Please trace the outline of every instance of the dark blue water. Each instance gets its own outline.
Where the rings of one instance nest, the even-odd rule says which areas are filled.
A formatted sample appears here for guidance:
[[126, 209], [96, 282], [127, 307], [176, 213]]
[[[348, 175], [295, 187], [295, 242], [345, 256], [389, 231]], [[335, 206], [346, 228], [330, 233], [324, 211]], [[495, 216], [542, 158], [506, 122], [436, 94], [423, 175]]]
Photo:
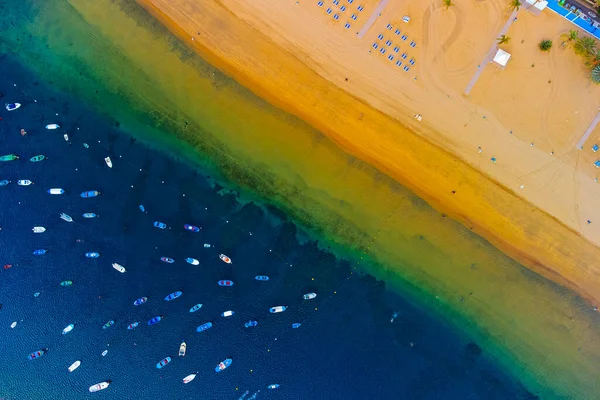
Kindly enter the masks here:
[[[23, 102], [23, 108], [13, 112], [0, 111], [0, 155], [17, 153], [22, 159], [0, 164], [0, 178], [13, 181], [0, 190], [0, 265], [12, 264], [12, 269], [0, 269], [0, 353], [0, 397], [8, 399], [68, 399], [94, 397], [116, 399], [236, 399], [246, 390], [262, 399], [521, 399], [533, 397], [518, 383], [498, 369], [474, 343], [452, 331], [450, 326], [413, 306], [373, 277], [350, 273], [354, 268], [311, 242], [300, 242], [298, 228], [275, 208], [241, 201], [236, 193], [226, 191], [199, 170], [132, 138], [73, 98], [55, 92], [6, 55], [0, 59], [0, 102]], [[101, 393], [88, 394], [88, 386], [110, 378], [112, 385]], [[214, 373], [215, 365], [229, 356], [234, 364], [224, 372]], [[42, 348], [50, 349], [42, 358], [28, 362], [28, 354]], [[82, 199], [78, 193], [98, 189], [102, 194], [98, 198]], [[53, 197], [45, 192], [52, 187], [65, 188], [67, 194]], [[290, 307], [284, 313], [270, 314], [267, 309], [278, 304]], [[164, 296], [180, 289], [183, 297], [166, 303]], [[169, 355], [174, 361], [159, 371], [154, 365]], [[183, 230], [185, 222], [203, 227], [198, 234]], [[231, 279], [236, 283], [231, 289], [217, 286], [219, 279]], [[181, 378], [198, 371], [195, 382], [183, 386]], [[127, 272], [121, 275], [110, 266], [114, 261], [126, 266]], [[214, 328], [198, 334], [195, 327], [211, 321]], [[187, 341], [187, 356], [176, 356], [181, 341]], [[37, 164], [26, 160], [41, 153], [49, 159]], [[69, 374], [66, 367], [81, 359], [81, 368]], [[43, 128], [47, 123], [60, 123], [61, 129], [53, 132]], [[32, 187], [16, 186], [17, 179], [32, 179]], [[158, 314], [165, 319], [151, 327], [146, 322]], [[155, 219], [169, 224], [165, 231], [152, 226]], [[148, 295], [148, 303], [135, 307], [133, 300]], [[199, 267], [185, 263], [186, 256], [200, 259]], [[64, 337], [60, 331], [72, 322], [76, 328]], [[233, 259], [231, 266], [217, 257], [222, 252]], [[188, 309], [199, 302], [204, 305], [200, 311], [189, 314]], [[61, 211], [74, 217], [71, 224], [59, 218]], [[319, 296], [306, 302], [301, 295], [313, 291]], [[33, 234], [32, 226], [46, 226], [46, 233]], [[160, 262], [162, 255], [176, 259], [174, 265]], [[110, 155], [115, 166], [110, 170], [102, 159]], [[254, 275], [269, 275], [269, 282], [254, 281]], [[81, 218], [86, 211], [100, 214], [96, 219]], [[100, 252], [99, 259], [87, 259], [85, 252]], [[245, 329], [245, 321], [258, 320], [257, 327]], [[48, 249], [47, 255], [33, 256], [33, 250]], [[219, 314], [230, 309], [236, 314], [225, 319]], [[128, 323], [141, 322], [136, 330], [127, 330]], [[73, 287], [60, 287], [63, 280], [73, 280]], [[101, 329], [108, 320], [115, 320], [114, 327]], [[399, 311], [399, 317], [390, 324], [392, 312]], [[279, 389], [267, 390], [271, 383], [281, 384]], [[290, 328], [294, 322], [303, 323], [299, 329]], [[143, 204], [148, 212], [140, 212], [138, 205]]]

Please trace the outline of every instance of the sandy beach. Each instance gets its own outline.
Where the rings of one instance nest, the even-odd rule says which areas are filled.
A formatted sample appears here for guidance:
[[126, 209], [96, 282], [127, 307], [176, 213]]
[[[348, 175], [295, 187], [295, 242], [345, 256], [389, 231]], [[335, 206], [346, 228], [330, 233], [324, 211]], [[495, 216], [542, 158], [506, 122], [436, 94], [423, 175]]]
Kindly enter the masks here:
[[[377, 7], [376, 2], [365, 2], [362, 12], [346, 10], [360, 15], [353, 27], [344, 28], [347, 15], [337, 21], [315, 2], [223, 1], [192, 2], [187, 0], [141, 0], [141, 4], [204, 57], [265, 99], [315, 126], [351, 154], [373, 165], [416, 193], [441, 212], [450, 215], [529, 268], [578, 292], [593, 304], [600, 304], [600, 211], [592, 201], [599, 192], [590, 146], [598, 139], [598, 128], [581, 150], [574, 147], [597, 112], [600, 88], [590, 85], [582, 60], [560, 45], [560, 34], [574, 27], [547, 9], [537, 17], [522, 9], [507, 33], [513, 39], [504, 47], [513, 57], [504, 70], [494, 64], [480, 66], [485, 68], [468, 97], [462, 94], [510, 14], [504, 1], [485, 1], [443, 9], [438, 2], [388, 5], [360, 39], [358, 26], [373, 22], [366, 16]], [[406, 72], [388, 58], [397, 43], [416, 64]], [[551, 53], [540, 53], [536, 43], [545, 38], [555, 40]], [[400, 29], [409, 39], [398, 39], [393, 30]], [[386, 55], [374, 48], [373, 44], [390, 48]], [[410, 15], [410, 23], [401, 22], [403, 15]], [[412, 118], [418, 113], [424, 117], [420, 122]], [[387, 38], [394, 39], [391, 45], [384, 44]]]

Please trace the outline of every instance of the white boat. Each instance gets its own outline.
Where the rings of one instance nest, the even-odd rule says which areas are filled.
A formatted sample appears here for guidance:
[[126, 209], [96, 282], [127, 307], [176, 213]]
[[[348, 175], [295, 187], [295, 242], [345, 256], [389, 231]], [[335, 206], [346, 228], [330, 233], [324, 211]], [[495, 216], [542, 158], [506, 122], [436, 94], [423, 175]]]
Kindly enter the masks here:
[[72, 217], [64, 213], [61, 213], [60, 216], [60, 218], [67, 222], [73, 222], [73, 221]]
[[35, 233], [42, 233], [46, 231], [46, 228], [38, 226], [37, 226], [32, 229], [32, 231]]
[[226, 263], [231, 264], [232, 262], [232, 260], [227, 256], [223, 254], [221, 254], [220, 253], [219, 258]]
[[57, 195], [64, 194], [64, 189], [60, 188], [52, 188], [48, 190], [48, 193], [53, 195]]
[[185, 261], [192, 265], [199, 265], [199, 260], [192, 258], [186, 258]]
[[67, 141], [69, 141], [69, 137], [68, 134], [64, 134], [63, 136], [65, 141], [69, 142]]
[[276, 306], [271, 308], [268, 310], [272, 313], [279, 313], [284, 311], [288, 308], [285, 306]]
[[182, 342], [179, 349], [179, 356], [185, 356], [186, 352], [186, 350], [187, 346], [185, 342]]
[[69, 324], [68, 326], [63, 329], [62, 334], [64, 335], [70, 332], [74, 329], [75, 324]]
[[229, 310], [222, 313], [223, 318], [224, 317], [228, 317], [233, 315], [235, 311]]
[[33, 182], [29, 180], [18, 180], [17, 183], [19, 186], [28, 186], [32, 184]]
[[183, 379], [183, 383], [186, 384], [194, 380], [197, 374], [195, 373], [189, 375], [184, 378]]
[[68, 369], [69, 372], [73, 372], [76, 369], [81, 365], [81, 361], [77, 360], [79, 361], [74, 362]]
[[308, 299], [313, 299], [317, 297], [316, 293], [312, 292], [310, 293], [308, 293], [303, 295], [303, 299], [310, 300]]
[[6, 104], [5, 107], [7, 111], [12, 111], [17, 109], [21, 107], [21, 104], [19, 103], [12, 103], [10, 104]]
[[111, 161], [110, 157], [105, 157], [104, 159], [108, 167], [111, 168], [113, 167], [112, 161]]
[[116, 270], [122, 273], [125, 273], [126, 271], [126, 269], [121, 265], [117, 263], [112, 263], [112, 267]]
[[106, 381], [93, 385], [89, 387], [89, 392], [97, 392], [105, 389], [110, 385], [111, 381]]
[[10, 325], [11, 329], [13, 329], [17, 326], [17, 322], [16, 321], [14, 322]]
[[100, 354], [103, 356], [103, 357], [107, 355], [108, 351], [107, 349], [105, 350]]
[[49, 124], [44, 127], [49, 130], [54, 130], [59, 128], [61, 127], [57, 124]]
[[212, 246], [210, 244], [206, 243], [202, 246], [205, 248], [209, 248]]

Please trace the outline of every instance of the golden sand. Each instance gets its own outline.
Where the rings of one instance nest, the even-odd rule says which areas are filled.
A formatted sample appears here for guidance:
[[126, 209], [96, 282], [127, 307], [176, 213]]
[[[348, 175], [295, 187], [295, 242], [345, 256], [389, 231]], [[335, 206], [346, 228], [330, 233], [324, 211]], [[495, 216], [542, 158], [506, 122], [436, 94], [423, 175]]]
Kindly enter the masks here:
[[[595, 114], [600, 88], [590, 86], [581, 59], [560, 48], [557, 35], [573, 27], [549, 11], [536, 17], [523, 10], [507, 34], [513, 38], [506, 50], [514, 52], [513, 59], [503, 71], [489, 64], [469, 98], [461, 94], [508, 16], [504, 1], [488, 1], [442, 9], [436, 1], [418, 5], [401, 3], [389, 6], [362, 40], [353, 31], [331, 21], [331, 17], [313, 1], [237, 1], [141, 0], [142, 5], [211, 62], [223, 69], [256, 93], [315, 126], [351, 154], [376, 166], [421, 196], [440, 211], [446, 212], [531, 269], [575, 290], [595, 304], [600, 303], [600, 249], [600, 209], [592, 203], [600, 188], [591, 175], [589, 150], [574, 150], [574, 145]], [[407, 74], [370, 47], [379, 33], [392, 34], [385, 27], [389, 23], [402, 29], [418, 46], [408, 50], [418, 63]], [[555, 47], [549, 55], [535, 49], [539, 39], [555, 38]], [[398, 22], [403, 14], [412, 16], [409, 24]], [[420, 123], [412, 118], [417, 112], [425, 117]], [[599, 223], [585, 224], [588, 219]]]

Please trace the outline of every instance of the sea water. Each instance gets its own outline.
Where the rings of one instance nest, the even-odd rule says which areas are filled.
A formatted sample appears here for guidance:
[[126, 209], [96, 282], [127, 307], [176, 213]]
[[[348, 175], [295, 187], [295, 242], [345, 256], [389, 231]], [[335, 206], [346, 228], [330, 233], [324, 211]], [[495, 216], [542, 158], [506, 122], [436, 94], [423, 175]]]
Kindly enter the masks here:
[[[90, 385], [109, 379], [113, 382], [103, 394], [109, 398], [238, 398], [245, 390], [260, 391], [258, 398], [463, 398], [500, 399], [529, 398], [523, 387], [495, 367], [476, 344], [456, 334], [452, 328], [386, 289], [385, 283], [370, 276], [353, 273], [350, 264], [311, 242], [298, 239], [306, 236], [284, 214], [262, 204], [241, 201], [236, 192], [225, 190], [199, 169], [137, 141], [71, 97], [54, 91], [10, 56], [4, 55], [0, 63], [0, 92], [5, 100], [23, 102], [21, 110], [0, 113], [1, 153], [16, 153], [21, 159], [1, 165], [0, 178], [14, 182], [0, 191], [1, 264], [12, 264], [11, 269], [1, 269], [0, 347], [2, 354], [0, 393], [6, 399], [40, 398], [57, 399], [84, 398]], [[233, 358], [232, 367], [217, 375], [213, 368], [225, 358]], [[29, 362], [26, 355], [43, 347], [50, 350], [41, 358]], [[54, 197], [45, 192], [51, 187], [64, 187], [66, 194]], [[89, 190], [101, 191], [97, 198], [82, 199], [78, 193]], [[167, 303], [162, 298], [174, 291], [182, 290], [182, 297]], [[276, 304], [290, 307], [281, 314], [270, 314], [267, 310]], [[159, 371], [154, 365], [169, 355], [173, 362]], [[210, 330], [197, 334], [195, 328], [205, 322], [214, 322]], [[202, 227], [198, 234], [183, 230], [185, 222]], [[180, 379], [197, 371], [196, 381], [184, 386]], [[181, 341], [187, 342], [187, 356], [179, 358], [177, 353]], [[30, 179], [35, 183], [27, 188], [15, 185], [16, 179]], [[260, 322], [256, 328], [246, 330], [242, 324], [251, 318]], [[233, 279], [234, 288], [218, 287], [219, 279]], [[153, 220], [165, 221], [170, 229], [162, 230], [152, 227]], [[145, 323], [156, 314], [165, 318], [154, 327]], [[49, 158], [39, 163], [28, 162], [30, 156], [44, 154]], [[110, 266], [115, 261], [128, 268], [122, 275]], [[100, 259], [88, 259], [83, 255], [90, 250], [101, 253]], [[205, 304], [199, 312], [190, 315], [189, 308], [198, 302]], [[234, 262], [230, 265], [222, 262], [217, 255], [225, 252]], [[66, 368], [78, 359], [82, 366], [71, 374]], [[45, 234], [32, 234], [31, 226], [46, 226]], [[44, 130], [46, 123], [60, 123], [59, 131]], [[74, 217], [74, 224], [59, 219], [62, 211]], [[148, 303], [135, 307], [133, 300], [148, 295]], [[187, 256], [201, 260], [197, 267], [184, 263]], [[68, 336], [60, 332], [69, 323], [77, 324]], [[236, 315], [225, 320], [219, 314], [231, 308]], [[302, 300], [303, 293], [318, 292], [315, 300]], [[160, 262], [162, 255], [176, 259], [174, 265]], [[49, 249], [44, 256], [31, 255], [36, 248]], [[269, 282], [254, 281], [256, 275], [269, 275]], [[126, 325], [141, 320], [139, 328], [129, 331]], [[83, 219], [84, 212], [95, 212], [99, 218]], [[103, 160], [109, 155], [115, 166], [110, 170]], [[71, 288], [58, 286], [62, 280], [73, 280]], [[265, 387], [274, 382], [282, 386], [272, 392]], [[101, 329], [108, 320], [116, 320], [113, 327]], [[8, 327], [12, 321], [20, 321], [15, 330]], [[290, 326], [295, 322], [303, 323], [298, 330]], [[391, 323], [392, 312], [400, 315]]]

